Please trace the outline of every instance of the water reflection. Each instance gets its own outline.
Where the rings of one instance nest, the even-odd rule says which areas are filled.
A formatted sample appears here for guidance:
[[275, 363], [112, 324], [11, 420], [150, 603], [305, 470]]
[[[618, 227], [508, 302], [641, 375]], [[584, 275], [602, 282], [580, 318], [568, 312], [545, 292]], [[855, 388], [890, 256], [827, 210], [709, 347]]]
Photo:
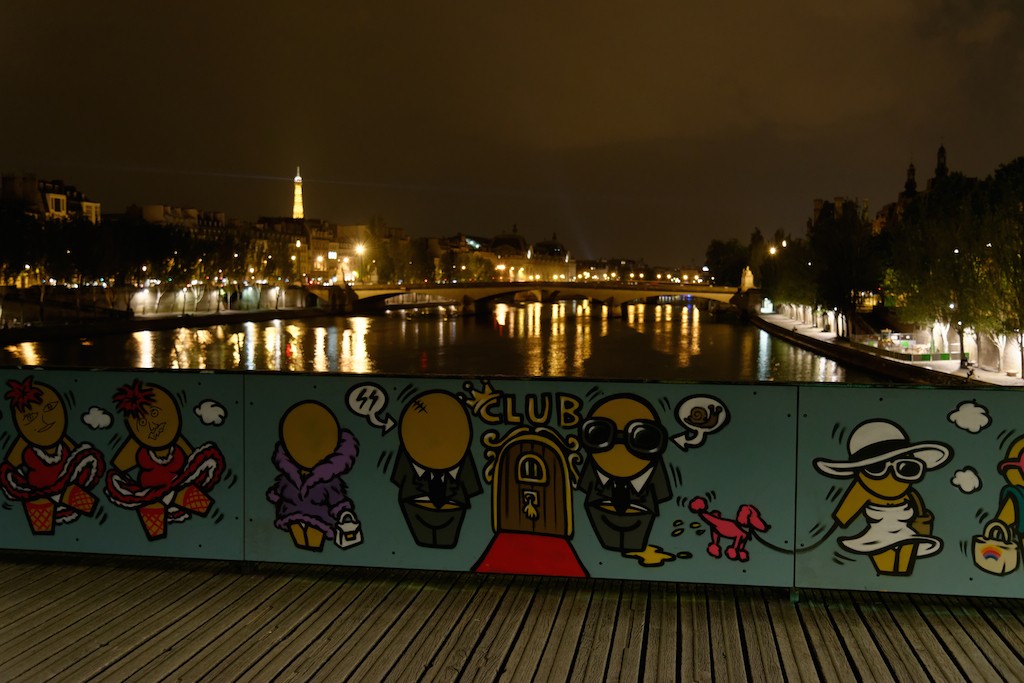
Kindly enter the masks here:
[[8, 347], [6, 350], [14, 357], [18, 359], [16, 364], [23, 365], [37, 365], [41, 364], [41, 357], [38, 351], [38, 345], [34, 342], [26, 342], [17, 345]]
[[593, 307], [587, 302], [497, 304], [489, 318], [459, 318], [443, 307], [371, 317], [336, 317], [224, 325], [209, 328], [98, 336], [79, 345], [58, 341], [12, 345], [0, 350], [0, 364], [77, 367], [121, 367], [408, 374], [547, 376], [698, 381], [745, 381], [872, 382], [878, 379], [846, 371], [836, 363], [784, 343], [751, 326], [721, 323], [691, 304], [653, 303], [628, 305], [622, 318], [610, 318], [605, 307]]
[[[264, 337], [262, 345], [267, 362], [266, 369], [277, 370], [281, 370], [281, 360], [279, 351], [280, 347], [280, 321], [274, 321], [271, 325], [265, 329]], [[257, 368], [246, 368], [251, 370]]]
[[500, 328], [504, 329], [508, 323], [509, 307], [506, 303], [499, 303], [495, 306], [494, 315], [495, 324]]
[[248, 370], [255, 370], [255, 333], [256, 325], [253, 323], [245, 323], [245, 330], [240, 339], [236, 337], [236, 344], [240, 349], [244, 349], [245, 359], [245, 365], [238, 367], [243, 367]]
[[335, 364], [342, 372], [355, 373], [368, 373], [374, 371], [373, 364], [369, 356], [367, 342], [367, 334], [370, 328], [370, 318], [361, 317], [351, 319], [351, 328], [344, 330], [341, 349], [340, 364]]
[[327, 372], [329, 369], [328, 359], [326, 346], [327, 330], [321, 326], [313, 330], [314, 340], [314, 352], [312, 368], [315, 372]]
[[153, 337], [153, 333], [149, 331], [140, 331], [132, 335], [137, 348], [138, 357], [137, 366], [141, 368], [153, 368], [155, 363]]

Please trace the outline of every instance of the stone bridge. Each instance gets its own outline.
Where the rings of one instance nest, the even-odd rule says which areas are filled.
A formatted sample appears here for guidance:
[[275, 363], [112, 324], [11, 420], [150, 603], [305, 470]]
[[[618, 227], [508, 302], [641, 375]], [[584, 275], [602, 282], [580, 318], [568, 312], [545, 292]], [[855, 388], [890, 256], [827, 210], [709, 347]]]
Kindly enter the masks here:
[[529, 283], [525, 282], [485, 282], [479, 283], [392, 285], [357, 285], [349, 287], [308, 286], [307, 290], [327, 307], [345, 312], [381, 312], [388, 309], [442, 305], [457, 306], [463, 315], [486, 314], [492, 302], [517, 298], [549, 302], [563, 300], [586, 300], [605, 307], [612, 318], [622, 316], [630, 303], [645, 301], [653, 302], [663, 297], [677, 298], [692, 297], [749, 310], [760, 303], [758, 290], [740, 290], [732, 287], [643, 283], [639, 284], [571, 282]]

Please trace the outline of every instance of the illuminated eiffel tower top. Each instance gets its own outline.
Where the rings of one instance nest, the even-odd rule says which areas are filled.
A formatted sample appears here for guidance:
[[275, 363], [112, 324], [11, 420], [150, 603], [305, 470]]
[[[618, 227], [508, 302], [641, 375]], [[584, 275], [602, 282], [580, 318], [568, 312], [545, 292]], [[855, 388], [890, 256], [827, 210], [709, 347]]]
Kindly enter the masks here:
[[299, 167], [298, 166], [294, 182], [293, 219], [303, 219], [304, 215], [302, 197], [302, 180]]

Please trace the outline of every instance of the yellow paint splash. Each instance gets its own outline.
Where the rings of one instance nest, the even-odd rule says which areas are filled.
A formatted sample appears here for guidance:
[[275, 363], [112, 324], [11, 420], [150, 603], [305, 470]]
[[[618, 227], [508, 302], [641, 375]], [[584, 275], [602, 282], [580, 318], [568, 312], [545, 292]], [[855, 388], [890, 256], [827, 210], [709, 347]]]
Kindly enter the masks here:
[[641, 566], [650, 567], [658, 567], [663, 566], [666, 561], [675, 561], [675, 555], [666, 553], [661, 547], [649, 545], [642, 551], [624, 553], [624, 556], [637, 559]]

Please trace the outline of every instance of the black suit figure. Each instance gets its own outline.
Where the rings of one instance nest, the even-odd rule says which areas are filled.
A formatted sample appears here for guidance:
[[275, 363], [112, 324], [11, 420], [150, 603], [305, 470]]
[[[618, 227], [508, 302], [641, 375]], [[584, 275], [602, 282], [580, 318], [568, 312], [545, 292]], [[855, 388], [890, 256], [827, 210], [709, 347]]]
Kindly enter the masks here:
[[472, 497], [480, 494], [483, 490], [469, 446], [472, 435], [469, 414], [457, 397], [444, 391], [428, 391], [417, 396], [406, 406], [400, 419], [401, 448], [390, 479], [398, 488], [400, 505], [408, 527], [416, 543], [424, 547], [451, 548], [457, 544], [461, 527]]
[[634, 396], [612, 396], [596, 404], [580, 429], [580, 441], [590, 454], [583, 467], [577, 487], [586, 494], [585, 507], [596, 536], [604, 548], [625, 553], [645, 550], [660, 503], [671, 499], [671, 489], [662, 456], [667, 444], [667, 434], [654, 411], [642, 398]]

